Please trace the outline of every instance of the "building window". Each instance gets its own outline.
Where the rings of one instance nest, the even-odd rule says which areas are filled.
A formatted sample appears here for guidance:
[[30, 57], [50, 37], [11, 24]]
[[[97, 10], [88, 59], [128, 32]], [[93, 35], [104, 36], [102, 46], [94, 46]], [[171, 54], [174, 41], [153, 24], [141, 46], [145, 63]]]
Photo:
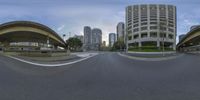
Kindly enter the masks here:
[[134, 18], [134, 20], [138, 20], [138, 18]]
[[139, 38], [139, 35], [137, 33], [135, 36], [134, 34], [134, 39], [135, 39]]
[[150, 22], [150, 24], [154, 24], [153, 25], [157, 24], [157, 22]]
[[156, 17], [155, 19], [150, 19], [150, 21], [157, 21]]
[[156, 30], [157, 28], [157, 26], [150, 26], [150, 30]]
[[174, 29], [168, 28], [168, 31], [173, 32], [174, 32]]
[[168, 24], [165, 22], [160, 22], [159, 24], [163, 26]]
[[132, 36], [128, 36], [128, 40], [132, 40]]
[[133, 23], [138, 23], [138, 21], [134, 21]]
[[145, 33], [141, 33], [141, 38], [144, 38], [148, 36], [146, 31]]
[[175, 15], [168, 15], [168, 20], [173, 21], [175, 19], [174, 16]]
[[128, 34], [131, 34], [133, 32], [129, 31], [128, 30]]
[[132, 27], [138, 27], [140, 25], [136, 24]]
[[146, 30], [148, 29], [147, 25], [146, 27], [141, 27], [141, 31]]
[[161, 32], [162, 31], [166, 31], [168, 29], [165, 27], [160, 27]]
[[141, 19], [141, 22], [147, 21], [147, 19]]
[[130, 26], [126, 29], [129, 30], [133, 27]]
[[170, 34], [168, 35], [169, 39], [173, 39], [174, 37], [174, 35], [172, 34]]
[[150, 37], [157, 37], [157, 32], [150, 32]]
[[134, 30], [133, 28], [133, 32], [138, 32], [139, 30], [139, 28], [135, 28]]
[[170, 27], [174, 27], [174, 25], [172, 24], [167, 25]]
[[165, 22], [166, 22], [166, 18], [164, 17], [160, 17], [160, 21]]
[[173, 21], [168, 21], [168, 23], [173, 24]]
[[166, 38], [166, 33], [160, 33], [160, 37], [163, 38], [163, 37]]
[[147, 22], [143, 22], [142, 24], [141, 22], [141, 26], [147, 25]]

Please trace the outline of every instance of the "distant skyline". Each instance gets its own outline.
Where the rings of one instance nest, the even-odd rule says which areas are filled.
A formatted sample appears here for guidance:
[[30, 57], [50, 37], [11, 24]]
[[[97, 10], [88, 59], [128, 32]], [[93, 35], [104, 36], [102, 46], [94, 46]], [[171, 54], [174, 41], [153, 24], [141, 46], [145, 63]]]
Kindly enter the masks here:
[[103, 35], [103, 41], [106, 41], [108, 44], [108, 33], [116, 33], [116, 26], [118, 22], [125, 22], [125, 9], [128, 5], [143, 4], [171, 4], [177, 6], [177, 39], [178, 35], [187, 33], [192, 25], [200, 24], [200, 5], [199, 7], [200, 1], [198, 0], [131, 0], [98, 0], [100, 1], [94, 0], [71, 0], [73, 1], [65, 0], [36, 0], [32, 1], [28, 0], [0, 0], [0, 24], [7, 22], [17, 20], [28, 20], [38, 22], [48, 26], [54, 30], [62, 36], [62, 34], [66, 34], [70, 32], [73, 34], [74, 33], [78, 35], [83, 34], [83, 26], [89, 26], [102, 29]]

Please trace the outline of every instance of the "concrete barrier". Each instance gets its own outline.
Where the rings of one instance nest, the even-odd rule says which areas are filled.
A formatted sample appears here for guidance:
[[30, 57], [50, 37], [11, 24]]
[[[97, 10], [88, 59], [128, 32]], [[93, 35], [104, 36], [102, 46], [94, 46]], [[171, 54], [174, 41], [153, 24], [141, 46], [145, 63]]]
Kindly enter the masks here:
[[37, 57], [47, 57], [62, 56], [69, 56], [70, 55], [70, 51], [64, 50], [50, 50], [42, 51], [36, 50], [38, 51], [4, 51], [3, 53], [7, 55], [15, 55], [22, 56]]

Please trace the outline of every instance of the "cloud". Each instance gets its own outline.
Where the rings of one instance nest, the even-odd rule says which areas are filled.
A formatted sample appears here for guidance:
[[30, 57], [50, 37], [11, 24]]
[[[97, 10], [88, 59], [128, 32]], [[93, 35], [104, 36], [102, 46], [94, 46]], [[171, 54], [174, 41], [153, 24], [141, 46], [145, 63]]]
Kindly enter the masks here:
[[0, 0], [0, 17], [1, 19], [0, 23], [3, 23], [7, 21], [20, 20], [29, 20], [38, 22], [46, 25], [53, 29], [62, 36], [62, 34], [67, 34], [71, 31], [71, 34], [83, 34], [83, 27], [87, 25], [92, 27], [92, 28], [96, 27], [102, 29], [103, 35], [103, 40], [108, 41], [108, 33], [116, 33], [116, 26], [118, 22], [125, 21], [125, 7], [129, 5], [145, 3], [163, 3], [172, 4], [177, 6], [177, 31], [178, 35], [189, 32], [189, 27], [193, 25], [200, 24], [200, 11], [199, 0], [188, 1], [172, 0], [142, 0], [144, 1], [138, 0], [131, 1], [121, 0], [102, 0], [98, 1], [94, 0], [84, 0], [84, 2], [80, 0], [72, 0], [74, 1], [66, 0], [56, 0], [58, 1], [50, 0], [35, 0], [31, 1], [23, 0]]
[[[120, 8], [115, 5], [114, 6], [111, 4], [120, 4], [114, 0], [107, 2], [109, 1], [101, 1], [101, 3], [97, 3], [93, 5], [86, 4], [80, 5], [69, 5], [74, 3], [76, 2], [70, 2], [67, 5], [65, 1], [59, 0], [60, 2], [59, 2], [55, 2], [55, 6], [50, 2], [43, 1], [39, 4], [38, 1], [31, 2], [32, 6], [31, 4], [25, 1], [26, 2], [16, 2], [14, 3], [6, 2], [4, 6], [0, 7], [0, 8], [5, 9], [10, 9], [1, 14], [6, 18], [8, 16], [12, 16], [14, 17], [8, 19], [19, 19], [24, 19], [37, 21], [41, 23], [41, 22], [54, 29], [55, 30], [62, 36], [62, 34], [67, 34], [71, 31], [71, 34], [83, 34], [83, 27], [87, 25], [87, 26], [91, 26], [93, 28], [98, 28], [102, 29], [103, 35], [102, 37], [103, 41], [108, 41], [108, 34], [111, 33], [116, 33], [116, 26], [118, 22], [124, 21], [124, 13], [125, 8], [124, 7]], [[33, 5], [37, 4], [37, 7], [33, 6]], [[86, 2], [90, 1], [92, 0], [88, 0]], [[10, 13], [10, 12], [14, 12], [15, 13]], [[0, 12], [2, 11], [4, 10], [0, 10]], [[60, 3], [61, 2], [64, 2], [62, 3], [64, 4]], [[74, 0], [77, 1], [79, 0]]]
[[197, 25], [200, 23], [193, 20], [184, 19], [186, 20], [183, 20], [186, 26], [190, 26]]
[[59, 27], [58, 26], [57, 30], [60, 31], [64, 29], [65, 27], [65, 25], [63, 25]]
[[83, 27], [86, 26], [90, 26], [93, 28], [98, 28], [102, 29], [103, 35], [103, 41], [108, 41], [108, 34], [112, 32], [116, 33], [116, 26], [118, 22], [123, 21], [124, 21], [125, 12], [123, 10], [125, 9], [113, 9], [112, 7], [108, 6], [103, 6], [105, 7], [99, 6], [83, 6], [79, 7], [73, 6], [63, 7], [59, 6], [61, 7], [54, 7], [47, 10], [47, 14], [52, 18], [57, 19], [58, 22], [60, 22], [60, 24], [65, 25], [64, 29], [61, 29], [63, 30], [58, 32], [63, 34], [71, 32], [73, 34], [83, 34]]

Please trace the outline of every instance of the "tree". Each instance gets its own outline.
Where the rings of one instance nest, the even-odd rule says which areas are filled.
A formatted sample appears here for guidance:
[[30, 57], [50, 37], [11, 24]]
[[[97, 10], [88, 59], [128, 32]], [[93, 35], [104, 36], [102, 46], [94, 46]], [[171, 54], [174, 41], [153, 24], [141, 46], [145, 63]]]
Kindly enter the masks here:
[[67, 40], [66, 41], [67, 46], [69, 50], [74, 51], [76, 51], [81, 48], [83, 44], [80, 39], [72, 37], [73, 38], [70, 38]]
[[119, 39], [118, 41], [113, 44], [112, 50], [115, 50], [113, 51], [118, 50], [124, 50], [126, 47], [125, 43], [123, 43], [125, 42]]

